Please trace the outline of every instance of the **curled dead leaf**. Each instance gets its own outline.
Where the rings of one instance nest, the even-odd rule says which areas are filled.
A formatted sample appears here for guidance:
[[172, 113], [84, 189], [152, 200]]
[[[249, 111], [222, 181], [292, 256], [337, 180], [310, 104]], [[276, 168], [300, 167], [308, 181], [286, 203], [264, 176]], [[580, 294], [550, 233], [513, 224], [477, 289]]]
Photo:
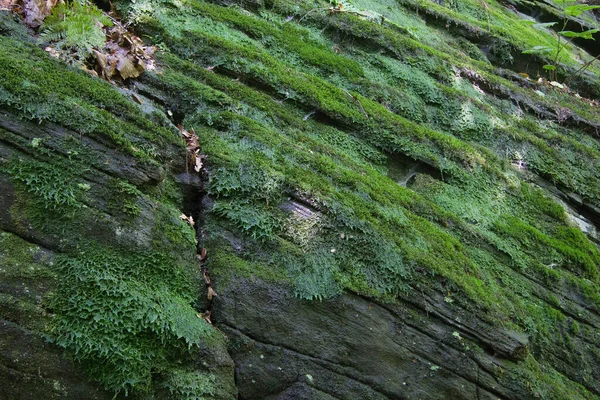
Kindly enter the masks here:
[[48, 46], [44, 49], [51, 57], [58, 58], [56, 59], [60, 58], [60, 54], [56, 49], [56, 48], [49, 46]]
[[199, 173], [203, 167], [202, 156], [200, 152], [199, 138], [198, 137], [193, 129], [189, 131], [185, 129], [182, 125], [178, 125], [177, 127], [180, 131], [183, 138], [186, 142], [186, 149], [188, 153], [188, 160], [189, 164], [193, 167], [195, 171]]
[[210, 318], [211, 317], [211, 313], [208, 309], [206, 312], [202, 313], [198, 313], [197, 316], [198, 317], [203, 319], [210, 324], [212, 324], [212, 322]]
[[23, 0], [23, 8], [25, 16], [24, 21], [26, 25], [32, 28], [36, 28], [40, 26], [47, 15], [49, 15], [53, 6], [56, 5], [56, 1], [36, 0]]
[[196, 172], [200, 172], [203, 165], [200, 157], [196, 156], [195, 165], [194, 164], [194, 169]]
[[217, 295], [217, 294], [213, 289], [213, 288], [209, 286], [208, 289], [207, 294], [207, 298], [209, 301], [213, 299], [213, 297], [216, 297]]
[[119, 58], [116, 69], [118, 70], [121, 77], [124, 80], [131, 78], [136, 78], [140, 76], [141, 72], [128, 57]]
[[145, 103], [144, 102], [142, 98], [135, 93], [132, 93], [132, 97], [134, 101], [141, 105]]
[[206, 285], [210, 285], [211, 284], [211, 280], [207, 270], [206, 268], [203, 272], [203, 278], [205, 282]]
[[179, 218], [185, 221], [192, 227], [194, 227], [195, 223], [192, 217], [190, 216], [186, 216], [186, 215], [182, 213]]

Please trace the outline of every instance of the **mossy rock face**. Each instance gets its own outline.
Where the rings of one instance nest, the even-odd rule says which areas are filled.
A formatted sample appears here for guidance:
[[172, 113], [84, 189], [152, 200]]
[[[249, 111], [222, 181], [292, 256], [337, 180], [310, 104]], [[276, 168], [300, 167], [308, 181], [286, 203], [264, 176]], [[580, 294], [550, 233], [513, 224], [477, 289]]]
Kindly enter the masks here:
[[[8, 243], [21, 243], [20, 250], [4, 254], [8, 285], [2, 289], [2, 319], [48, 338], [54, 351], [63, 348], [107, 392], [159, 398], [287, 398], [343, 399], [440, 398], [594, 398], [600, 395], [600, 253], [597, 233], [600, 220], [600, 113], [597, 104], [559, 86], [529, 78], [545, 60], [520, 53], [536, 43], [553, 44], [553, 33], [532, 28], [523, 12], [496, 1], [407, 2], [358, 0], [335, 9], [328, 1], [297, 2], [284, 0], [243, 2], [145, 0], [114, 4], [139, 33], [158, 46], [157, 71], [146, 73], [123, 91], [54, 60], [24, 39], [26, 34], [9, 20], [0, 20], [0, 138], [0, 228]], [[186, 171], [186, 153], [176, 123], [196, 132], [204, 159], [204, 173], [195, 176]], [[217, 296], [211, 300], [213, 327], [203, 321], [205, 286], [196, 252], [207, 249], [206, 267]], [[570, 73], [592, 56], [569, 44], [561, 57], [561, 72]], [[37, 298], [19, 290], [15, 275], [35, 289]], [[592, 94], [599, 85], [584, 78], [579, 87]], [[196, 232], [180, 218], [181, 213], [194, 215]], [[139, 107], [127, 96], [132, 91], [145, 102]]]
[[[35, 46], [0, 36], [0, 51], [2, 60], [0, 176], [3, 279], [2, 298], [3, 349], [7, 349], [2, 375], [10, 398], [43, 398], [47, 389], [49, 398], [101, 398], [118, 396], [197, 398], [233, 398], [236, 390], [233, 384], [233, 369], [222, 334], [201, 318], [201, 275], [196, 255], [196, 232], [180, 217], [184, 206], [184, 193], [198, 192], [198, 186], [177, 183], [177, 175], [186, 173], [185, 146], [177, 129], [164, 116], [151, 109], [147, 113], [108, 84], [53, 60]], [[60, 377], [59, 368], [65, 368], [65, 377]]]

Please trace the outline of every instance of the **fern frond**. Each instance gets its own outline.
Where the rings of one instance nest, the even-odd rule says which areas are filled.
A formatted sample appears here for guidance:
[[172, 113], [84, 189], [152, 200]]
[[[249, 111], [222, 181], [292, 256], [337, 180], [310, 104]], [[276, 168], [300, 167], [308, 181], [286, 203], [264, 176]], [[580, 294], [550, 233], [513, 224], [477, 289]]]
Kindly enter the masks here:
[[57, 48], [69, 48], [77, 51], [82, 58], [86, 57], [94, 48], [102, 47], [106, 41], [106, 37], [102, 29], [103, 26], [112, 26], [113, 24], [109, 17], [94, 5], [86, 1], [77, 0], [69, 3], [62, 3], [56, 6], [50, 15], [46, 17], [41, 29], [40, 40], [55, 43]]

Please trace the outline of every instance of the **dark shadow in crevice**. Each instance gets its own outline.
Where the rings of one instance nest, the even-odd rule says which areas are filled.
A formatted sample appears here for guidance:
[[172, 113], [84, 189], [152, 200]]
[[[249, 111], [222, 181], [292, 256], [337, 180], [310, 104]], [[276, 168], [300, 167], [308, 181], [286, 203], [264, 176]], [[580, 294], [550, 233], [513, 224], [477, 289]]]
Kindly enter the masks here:
[[437, 169], [421, 161], [412, 158], [403, 154], [396, 153], [394, 154], [389, 154], [387, 165], [388, 171], [387, 176], [401, 186], [405, 187], [409, 187], [413, 184], [415, 179], [418, 174], [426, 174], [439, 181], [443, 181], [441, 172]]

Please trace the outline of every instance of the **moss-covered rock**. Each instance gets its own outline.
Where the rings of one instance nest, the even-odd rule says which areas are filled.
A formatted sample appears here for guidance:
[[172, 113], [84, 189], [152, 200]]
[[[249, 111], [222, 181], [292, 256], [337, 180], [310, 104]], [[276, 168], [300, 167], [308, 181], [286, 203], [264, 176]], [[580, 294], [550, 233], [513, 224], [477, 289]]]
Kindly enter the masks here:
[[[558, 84], [534, 78], [545, 59], [520, 53], [533, 45], [555, 45], [552, 32], [532, 28], [524, 11], [497, 1], [341, 2], [342, 8], [325, 1], [212, 2], [143, 0], [115, 5], [158, 49], [158, 70], [146, 73], [125, 92], [59, 63], [25, 41], [0, 36], [0, 108], [0, 163], [0, 228], [54, 251], [53, 288], [42, 308], [55, 316], [43, 327], [24, 317], [16, 323], [33, 325], [80, 362], [108, 390], [179, 398], [232, 397], [236, 391], [221, 329], [229, 337], [228, 350], [235, 362], [237, 388], [242, 398], [593, 398], [600, 395], [599, 286], [600, 249], [593, 229], [580, 230], [600, 222], [600, 115], [597, 104]], [[204, 164], [203, 176], [186, 175], [185, 147], [173, 122], [197, 133]], [[205, 323], [196, 241], [207, 250], [205, 277], [218, 293], [211, 306], [216, 329]], [[564, 75], [593, 58], [574, 44], [567, 46], [560, 60]], [[2, 303], [9, 316], [29, 315], [31, 308], [8, 292]], [[593, 64], [577, 86], [586, 93], [597, 93], [597, 66]], [[197, 233], [180, 218], [181, 212], [195, 214]], [[130, 89], [146, 103], [141, 108], [127, 97]]]

